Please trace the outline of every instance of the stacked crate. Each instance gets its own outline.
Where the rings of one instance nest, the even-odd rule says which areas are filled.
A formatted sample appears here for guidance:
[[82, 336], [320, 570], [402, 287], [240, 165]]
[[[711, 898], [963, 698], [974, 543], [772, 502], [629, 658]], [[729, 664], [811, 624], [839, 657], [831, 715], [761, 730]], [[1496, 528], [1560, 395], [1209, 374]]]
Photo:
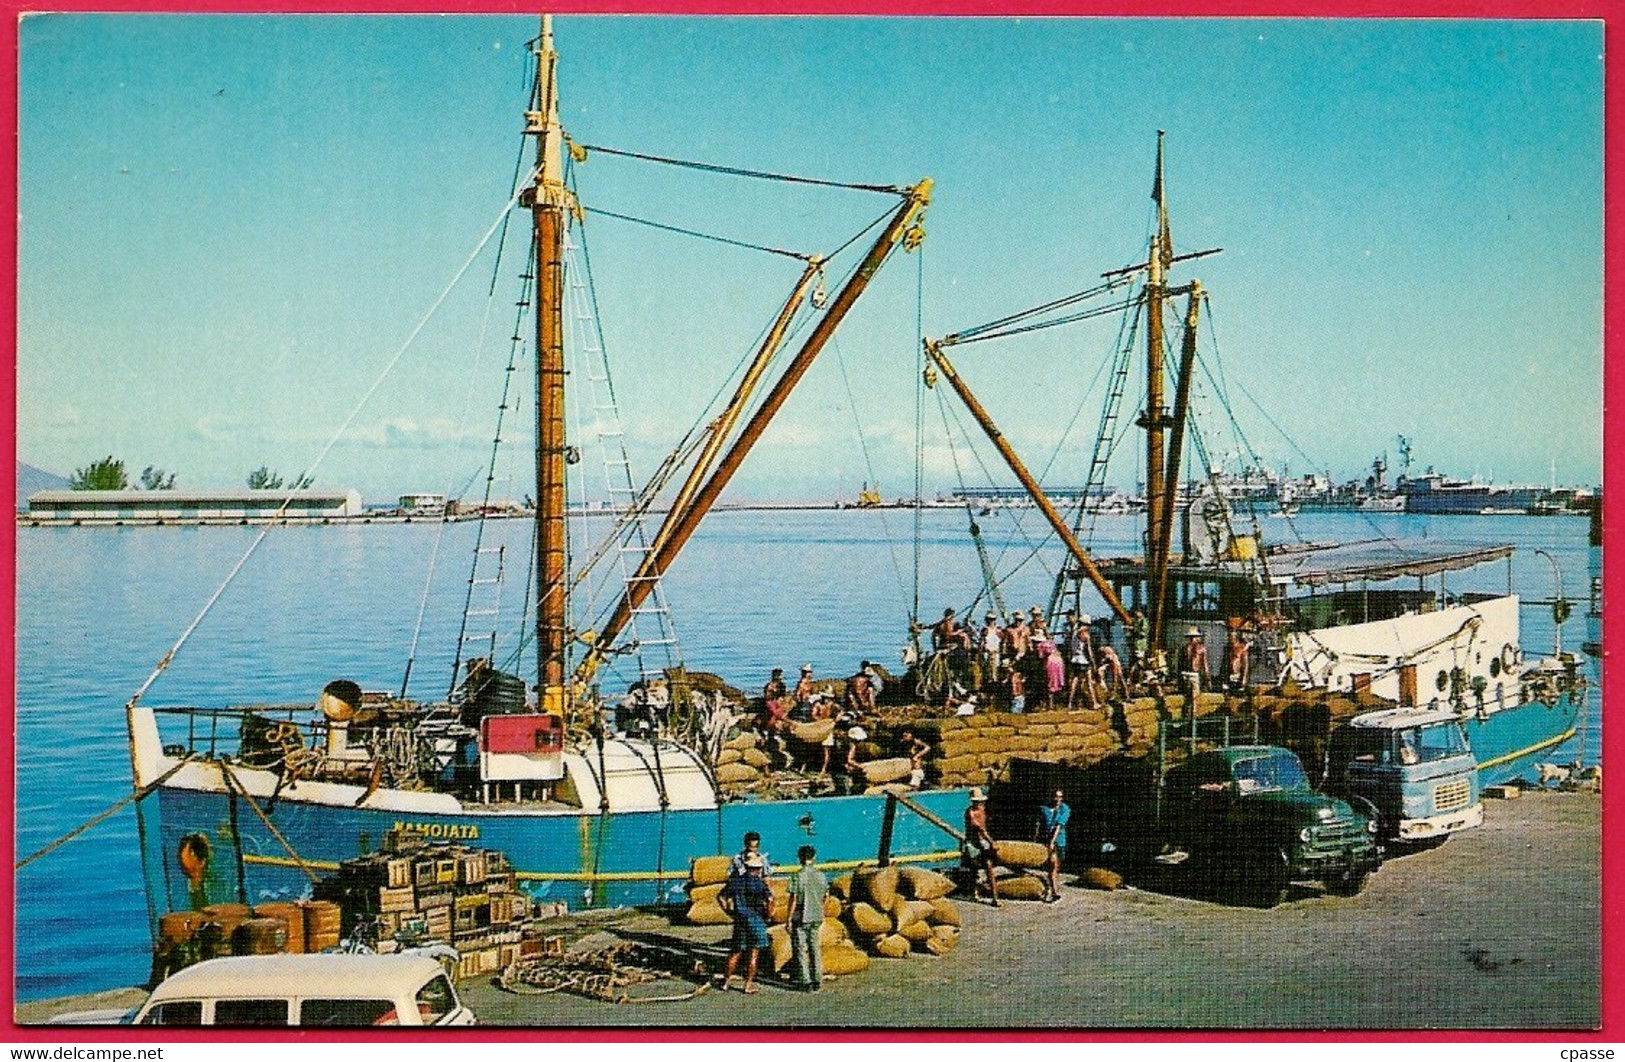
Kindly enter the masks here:
[[450, 943], [460, 954], [459, 976], [464, 978], [493, 973], [517, 961], [533, 910], [531, 898], [517, 888], [516, 876], [503, 853], [447, 843], [408, 847], [393, 836], [385, 851], [340, 863], [338, 875], [319, 884], [316, 895], [339, 903], [344, 913], [344, 932], [351, 935], [364, 918], [376, 925], [380, 951], [393, 950], [399, 938]]

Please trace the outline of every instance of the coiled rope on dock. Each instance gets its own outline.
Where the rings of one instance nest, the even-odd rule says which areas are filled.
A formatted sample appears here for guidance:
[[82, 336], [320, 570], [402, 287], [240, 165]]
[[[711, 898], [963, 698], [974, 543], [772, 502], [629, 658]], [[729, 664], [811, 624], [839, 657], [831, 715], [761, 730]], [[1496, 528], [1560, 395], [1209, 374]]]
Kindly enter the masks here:
[[591, 951], [559, 953], [524, 958], [506, 967], [498, 983], [502, 989], [519, 995], [543, 995], [563, 991], [606, 1002], [624, 1003], [676, 1002], [693, 998], [708, 990], [709, 982], [703, 982], [690, 991], [658, 996], [631, 995], [623, 989], [675, 978], [671, 972], [656, 967], [660, 956], [647, 954], [647, 949], [633, 942], [623, 942]]

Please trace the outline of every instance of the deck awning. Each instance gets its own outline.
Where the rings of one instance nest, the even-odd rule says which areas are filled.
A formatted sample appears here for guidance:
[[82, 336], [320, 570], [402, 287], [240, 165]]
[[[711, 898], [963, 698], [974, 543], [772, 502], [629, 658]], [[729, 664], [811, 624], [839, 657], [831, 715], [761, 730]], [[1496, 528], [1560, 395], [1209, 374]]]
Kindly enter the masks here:
[[1337, 545], [1294, 547], [1268, 553], [1267, 563], [1272, 579], [1310, 586], [1386, 580], [1404, 577], [1419, 577], [1468, 568], [1503, 559], [1513, 554], [1514, 546], [1510, 544], [1490, 544], [1432, 539], [1378, 539]]

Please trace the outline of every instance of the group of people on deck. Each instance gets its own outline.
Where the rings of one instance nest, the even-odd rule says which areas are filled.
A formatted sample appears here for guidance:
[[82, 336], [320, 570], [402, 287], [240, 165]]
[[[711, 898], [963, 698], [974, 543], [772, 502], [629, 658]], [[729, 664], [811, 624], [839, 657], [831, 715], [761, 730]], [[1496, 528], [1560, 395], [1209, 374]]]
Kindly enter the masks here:
[[[870, 741], [869, 729], [876, 716], [877, 701], [887, 678], [873, 662], [864, 659], [856, 672], [845, 680], [843, 692], [838, 696], [815, 681], [812, 664], [802, 664], [799, 680], [793, 689], [786, 684], [783, 669], [774, 668], [762, 692], [762, 707], [754, 723], [771, 753], [778, 753], [785, 767], [806, 769], [818, 775], [831, 777], [838, 793], [860, 792], [868, 785], [861, 764], [880, 755], [880, 750]], [[924, 761], [930, 747], [909, 732], [902, 733], [898, 754], [910, 758], [910, 783], [915, 789], [924, 784]], [[806, 757], [806, 743], [794, 741], [792, 724], [811, 724], [827, 720], [832, 721], [810, 763]]]
[[932, 648], [947, 664], [948, 680], [945, 684], [950, 699], [958, 692], [969, 694], [963, 699], [975, 707], [1019, 713], [1041, 706], [1046, 709], [1085, 707], [1097, 709], [1103, 704], [1101, 690], [1127, 695], [1127, 670], [1113, 647], [1097, 636], [1091, 616], [1071, 610], [1054, 617], [1053, 628], [1040, 605], [1027, 612], [1017, 609], [1003, 625], [994, 611], [986, 613], [980, 630], [960, 623], [951, 607], [931, 630]]
[[[1147, 686], [1156, 693], [1166, 681], [1160, 653], [1149, 653], [1149, 625], [1142, 609], [1134, 608], [1122, 639], [1128, 660], [1122, 659], [1107, 637], [1107, 620], [1098, 624], [1087, 614], [1071, 609], [1049, 620], [1038, 605], [1028, 612], [1017, 609], [1003, 625], [993, 611], [986, 613], [980, 630], [960, 622], [953, 608], [945, 609], [942, 619], [931, 627], [931, 648], [946, 664], [945, 700], [964, 715], [980, 709], [1017, 713], [1039, 709], [1100, 709], [1109, 698], [1133, 696]], [[1178, 655], [1178, 687], [1189, 695], [1216, 689], [1202, 630], [1192, 626]], [[1249, 681], [1251, 639], [1240, 619], [1229, 620], [1222, 672], [1224, 688], [1240, 692]]]

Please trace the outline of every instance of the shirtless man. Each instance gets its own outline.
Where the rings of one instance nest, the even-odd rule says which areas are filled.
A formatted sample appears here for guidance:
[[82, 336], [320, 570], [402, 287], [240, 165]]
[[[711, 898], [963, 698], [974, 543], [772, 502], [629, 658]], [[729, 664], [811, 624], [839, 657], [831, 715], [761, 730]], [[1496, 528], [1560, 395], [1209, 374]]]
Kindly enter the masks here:
[[972, 867], [980, 869], [985, 873], [987, 892], [991, 899], [992, 906], [1001, 906], [997, 896], [995, 879], [996, 851], [993, 839], [988, 831], [986, 815], [986, 795], [980, 787], [974, 787], [969, 794], [969, 804], [964, 815], [964, 831], [965, 837], [963, 854]]
[[[1206, 645], [1198, 628], [1192, 627], [1188, 629], [1186, 645], [1181, 649], [1181, 677], [1186, 687], [1187, 696], [1193, 698], [1204, 690], [1212, 682], [1208, 664], [1208, 651]], [[1192, 710], [1194, 706], [1188, 706], [1188, 710]]]
[[1250, 648], [1241, 630], [1240, 624], [1236, 623], [1228, 629], [1225, 656], [1225, 670], [1228, 685], [1233, 692], [1241, 692], [1245, 690], [1250, 672]]
[[909, 784], [911, 788], [917, 789], [922, 787], [925, 779], [924, 761], [930, 750], [930, 746], [918, 737], [909, 729], [901, 734], [901, 743], [910, 763], [911, 770]]

